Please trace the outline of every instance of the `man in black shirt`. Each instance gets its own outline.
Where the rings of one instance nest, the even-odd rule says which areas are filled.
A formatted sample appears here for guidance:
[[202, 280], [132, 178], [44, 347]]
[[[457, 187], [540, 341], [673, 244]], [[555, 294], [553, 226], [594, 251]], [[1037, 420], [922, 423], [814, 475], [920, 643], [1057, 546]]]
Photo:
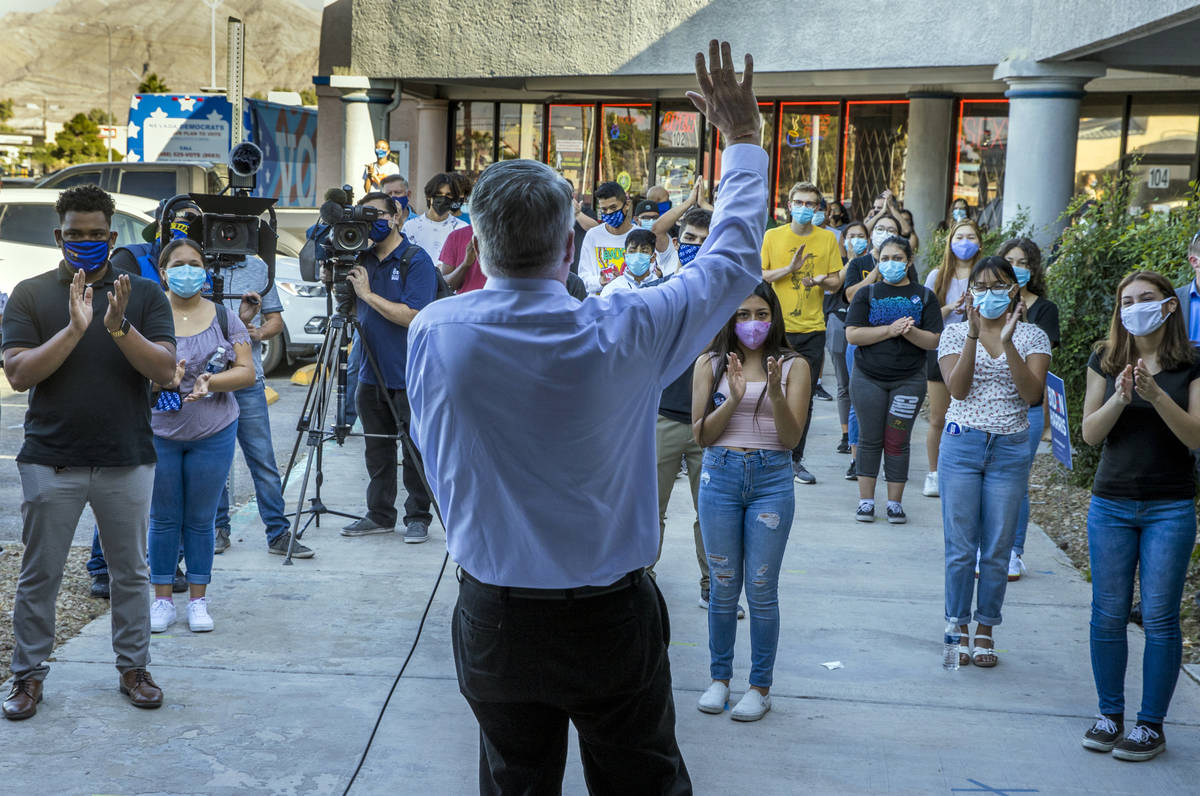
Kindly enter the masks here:
[[91, 504], [111, 577], [112, 637], [122, 691], [136, 707], [155, 708], [162, 704], [162, 693], [149, 674], [149, 623], [147, 529], [156, 458], [150, 426], [150, 381], [169, 383], [176, 366], [173, 321], [169, 303], [158, 283], [114, 269], [108, 261], [117, 234], [110, 228], [114, 207], [111, 197], [93, 184], [64, 190], [56, 205], [61, 225], [54, 235], [65, 256], [57, 269], [18, 283], [3, 318], [4, 369], [16, 391], [31, 390], [23, 446], [16, 460], [22, 484], [25, 551], [13, 611], [14, 648], [11, 665], [15, 680], [2, 710], [7, 719], [25, 719], [35, 714], [54, 641], [55, 603], [70, 545], [84, 505]]

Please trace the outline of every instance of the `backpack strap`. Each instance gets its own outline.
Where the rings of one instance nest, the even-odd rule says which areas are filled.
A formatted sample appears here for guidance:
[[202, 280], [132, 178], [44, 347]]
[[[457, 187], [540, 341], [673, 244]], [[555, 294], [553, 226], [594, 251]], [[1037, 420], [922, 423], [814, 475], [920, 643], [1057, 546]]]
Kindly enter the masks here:
[[229, 328], [228, 309], [223, 302], [217, 302], [214, 304], [216, 311], [216, 318], [224, 338], [228, 343], [229, 339]]

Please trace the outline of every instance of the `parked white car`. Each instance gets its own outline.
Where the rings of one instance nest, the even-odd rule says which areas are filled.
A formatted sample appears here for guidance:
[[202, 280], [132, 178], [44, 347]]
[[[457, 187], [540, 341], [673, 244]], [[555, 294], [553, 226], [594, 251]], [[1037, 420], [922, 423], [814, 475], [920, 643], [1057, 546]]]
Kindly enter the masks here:
[[[6, 189], [0, 191], [0, 290], [10, 295], [14, 286], [22, 280], [56, 268], [61, 260], [61, 251], [55, 244], [53, 231], [60, 224], [54, 208], [60, 189]], [[314, 353], [322, 342], [326, 315], [325, 287], [321, 284], [305, 282], [300, 279], [295, 238], [284, 234], [277, 245], [276, 277], [277, 291], [283, 305], [284, 333], [263, 344], [264, 371], [269, 372], [287, 360]], [[152, 220], [157, 201], [139, 196], [112, 194], [116, 207], [112, 225], [117, 232], [117, 246], [143, 243], [142, 230]]]

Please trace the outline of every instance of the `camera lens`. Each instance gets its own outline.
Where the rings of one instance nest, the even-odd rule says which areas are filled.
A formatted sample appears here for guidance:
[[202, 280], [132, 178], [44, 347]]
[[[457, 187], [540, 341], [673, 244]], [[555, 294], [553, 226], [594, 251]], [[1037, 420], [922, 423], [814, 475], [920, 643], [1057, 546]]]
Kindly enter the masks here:
[[229, 244], [235, 242], [240, 236], [240, 231], [239, 227], [231, 223], [226, 222], [218, 225], [216, 231], [216, 237], [218, 241]]
[[347, 225], [337, 229], [336, 242], [336, 247], [346, 250], [355, 251], [361, 248], [363, 243], [363, 238], [361, 230], [355, 225]]

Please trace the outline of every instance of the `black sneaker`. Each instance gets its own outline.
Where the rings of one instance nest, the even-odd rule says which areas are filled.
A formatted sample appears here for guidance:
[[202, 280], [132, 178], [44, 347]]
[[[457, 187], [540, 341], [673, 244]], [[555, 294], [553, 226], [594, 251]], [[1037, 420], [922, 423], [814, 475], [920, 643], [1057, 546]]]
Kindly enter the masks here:
[[873, 504], [867, 504], [861, 501], [855, 515], [855, 519], [860, 522], [871, 523], [875, 521], [875, 512]]
[[852, 460], [847, 470], [845, 475], [845, 479], [849, 481], [857, 481], [856, 466], [856, 461]]
[[90, 595], [97, 598], [110, 599], [110, 579], [107, 573], [93, 575], [90, 590]]
[[215, 532], [214, 550], [214, 554], [220, 554], [227, 550], [230, 546], [230, 528], [217, 528]]
[[894, 508], [890, 506], [887, 509], [887, 519], [890, 524], [907, 524], [907, 517], [902, 507], [898, 507]]
[[816, 483], [816, 479], [803, 465], [800, 461], [793, 461], [793, 466], [794, 480], [801, 483], [810, 485]]
[[842, 454], [851, 454], [851, 448], [848, 439], [848, 434], [843, 434], [835, 452]]
[[[284, 532], [277, 537], [273, 542], [269, 542], [268, 551], [270, 554], [286, 556], [291, 536], [291, 532]], [[311, 558], [316, 554], [309, 548], [298, 541], [294, 545], [292, 551], [292, 557], [304, 559]]]
[[182, 593], [188, 591], [188, 584], [186, 580], [186, 577], [181, 568], [177, 565], [172, 584], [172, 593]]
[[815, 399], [826, 401], [832, 401], [833, 397], [826, 391], [819, 382], [814, 389], [813, 394]]
[[1149, 760], [1156, 756], [1165, 750], [1165, 739], [1164, 735], [1143, 724], [1137, 724], [1127, 737], [1117, 743], [1112, 749], [1112, 756], [1117, 759], [1138, 762]]
[[1093, 726], [1085, 733], [1081, 742], [1083, 747], [1092, 750], [1102, 752], [1110, 752], [1120, 739], [1122, 730], [1116, 723], [1106, 716], [1100, 715]]

